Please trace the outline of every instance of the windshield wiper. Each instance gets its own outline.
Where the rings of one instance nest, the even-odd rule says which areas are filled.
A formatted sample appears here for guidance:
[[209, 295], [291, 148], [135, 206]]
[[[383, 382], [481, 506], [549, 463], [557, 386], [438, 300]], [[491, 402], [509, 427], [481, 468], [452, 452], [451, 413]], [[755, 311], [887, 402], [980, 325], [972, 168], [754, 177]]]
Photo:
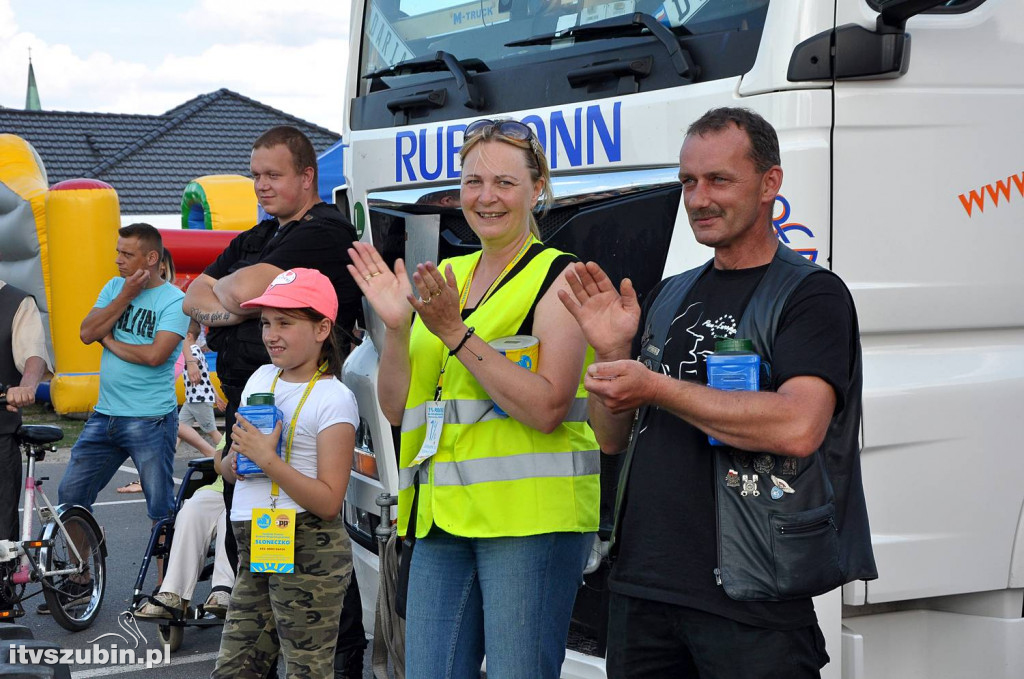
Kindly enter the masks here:
[[[637, 13], [610, 18], [558, 32], [534, 36], [526, 39], [505, 43], [507, 47], [517, 46], [548, 45], [563, 39], [572, 38], [576, 41], [585, 41], [637, 36], [647, 30], [665, 47], [678, 74], [692, 82], [700, 75], [700, 68], [694, 62], [689, 52], [681, 47], [674, 33], [649, 14]], [[684, 26], [678, 26], [675, 30], [682, 30], [684, 35], [692, 35], [691, 31]]]
[[478, 110], [483, 108], [483, 99], [469, 71], [486, 72], [490, 70], [484, 62], [479, 59], [473, 58], [460, 61], [453, 55], [444, 51], [438, 51], [433, 54], [397, 63], [387, 68], [372, 72], [362, 76], [368, 79], [396, 76], [402, 76], [423, 73], [448, 71], [454, 76], [458, 90], [465, 94], [465, 107]]

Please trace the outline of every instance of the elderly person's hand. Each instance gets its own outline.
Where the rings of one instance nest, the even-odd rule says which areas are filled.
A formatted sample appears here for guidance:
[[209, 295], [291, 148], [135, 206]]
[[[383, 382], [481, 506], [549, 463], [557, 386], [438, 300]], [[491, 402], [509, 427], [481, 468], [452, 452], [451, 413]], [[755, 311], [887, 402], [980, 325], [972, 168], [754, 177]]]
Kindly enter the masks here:
[[17, 412], [19, 408], [31, 404], [35, 402], [35, 389], [18, 386], [11, 386], [6, 390], [7, 411]]

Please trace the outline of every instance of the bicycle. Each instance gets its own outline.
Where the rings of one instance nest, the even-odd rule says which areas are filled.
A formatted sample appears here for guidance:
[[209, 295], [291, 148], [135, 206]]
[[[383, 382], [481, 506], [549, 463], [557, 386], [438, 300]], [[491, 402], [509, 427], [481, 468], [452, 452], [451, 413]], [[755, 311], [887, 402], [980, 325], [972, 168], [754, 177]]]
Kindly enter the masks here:
[[[18, 618], [25, 614], [23, 602], [42, 592], [51, 614], [58, 624], [70, 631], [78, 631], [88, 628], [98, 616], [105, 592], [105, 560], [107, 552], [103, 531], [90, 511], [79, 505], [64, 504], [54, 507], [42, 489], [42, 483], [48, 478], [35, 478], [36, 463], [44, 460], [46, 452], [56, 452], [54, 444], [65, 436], [59, 427], [46, 425], [21, 425], [13, 435], [18, 446], [25, 454], [28, 462], [24, 492], [21, 540], [0, 540], [0, 621]], [[31, 539], [36, 514], [42, 526], [38, 539]], [[28, 583], [41, 583], [41, 590], [25, 595]], [[6, 389], [0, 396], [0, 407], [6, 407]], [[37, 496], [43, 503], [37, 507]]]

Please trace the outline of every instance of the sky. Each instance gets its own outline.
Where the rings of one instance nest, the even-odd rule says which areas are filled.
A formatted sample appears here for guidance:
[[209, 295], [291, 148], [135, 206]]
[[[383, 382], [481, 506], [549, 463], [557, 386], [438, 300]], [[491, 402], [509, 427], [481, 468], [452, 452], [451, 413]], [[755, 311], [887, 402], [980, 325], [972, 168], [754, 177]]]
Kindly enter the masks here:
[[226, 88], [341, 134], [350, 4], [347, 0], [93, 0], [0, 0], [0, 106], [19, 109], [25, 106], [29, 47], [43, 110], [160, 114], [200, 94]]

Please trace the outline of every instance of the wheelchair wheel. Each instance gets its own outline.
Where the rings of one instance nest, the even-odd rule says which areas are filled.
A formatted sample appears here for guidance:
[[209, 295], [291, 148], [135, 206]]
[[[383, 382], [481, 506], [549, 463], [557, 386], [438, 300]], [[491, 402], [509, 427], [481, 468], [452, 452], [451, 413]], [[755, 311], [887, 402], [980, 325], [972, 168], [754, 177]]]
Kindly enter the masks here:
[[160, 624], [158, 627], [158, 637], [161, 644], [169, 646], [169, 652], [173, 653], [179, 649], [183, 640], [184, 630], [184, 626], [178, 625], [170, 625]]
[[[68, 535], [74, 541], [82, 558], [84, 567], [79, 575], [55, 575], [43, 578], [43, 593], [51, 614], [59, 625], [70, 631], [80, 631], [90, 626], [97, 616], [103, 600], [105, 589], [105, 561], [101, 544], [101, 537], [94, 528], [94, 522], [84, 509], [74, 507], [59, 515], [68, 534], [63, 533], [53, 518], [43, 526], [42, 539], [48, 543], [40, 550], [40, 561], [48, 571], [72, 569], [78, 566]], [[87, 581], [81, 583], [81, 577], [88, 577]]]

